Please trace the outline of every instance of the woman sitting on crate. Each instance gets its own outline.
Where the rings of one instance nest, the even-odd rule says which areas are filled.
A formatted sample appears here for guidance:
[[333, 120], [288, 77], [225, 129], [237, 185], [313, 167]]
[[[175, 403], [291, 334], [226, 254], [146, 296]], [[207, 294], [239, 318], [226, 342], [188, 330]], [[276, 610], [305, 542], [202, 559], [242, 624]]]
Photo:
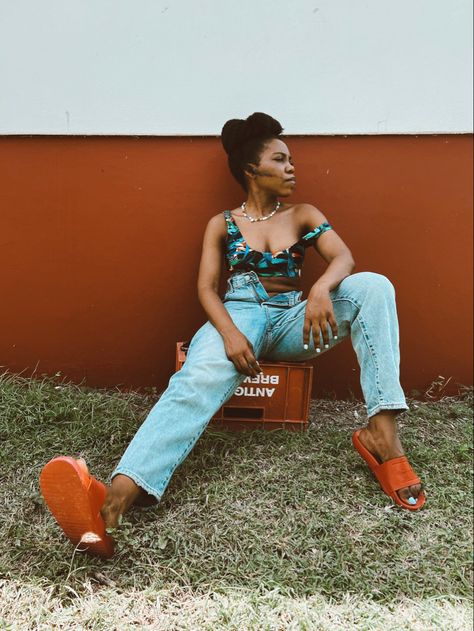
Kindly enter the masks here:
[[[169, 385], [131, 441], [112, 476], [110, 489], [90, 476], [83, 461], [68, 457], [55, 458], [46, 465], [41, 474], [41, 489], [54, 516], [72, 541], [86, 543], [90, 552], [109, 557], [113, 552], [113, 540], [104, 529], [117, 527], [120, 517], [132, 504], [160, 500], [176, 468], [185, 459], [215, 413], [247, 376], [255, 377], [262, 371], [258, 360], [299, 361], [313, 359], [350, 337], [359, 362], [361, 384], [369, 418], [368, 425], [353, 434], [353, 444], [379, 481], [384, 492], [405, 509], [418, 510], [425, 502], [419, 479], [409, 465], [397, 434], [396, 413], [409, 409], [399, 382], [399, 336], [394, 287], [387, 277], [373, 272], [355, 272], [351, 252], [320, 210], [307, 203], [282, 203], [277, 199], [289, 197], [295, 189], [295, 169], [289, 149], [280, 134], [284, 130], [275, 119], [263, 113], [254, 113], [245, 120], [233, 119], [225, 122], [221, 138], [231, 172], [248, 196], [241, 206], [212, 216], [205, 230], [198, 280], [198, 297], [209, 319], [192, 338], [183, 368], [171, 377]], [[302, 300], [301, 273], [306, 249], [312, 245], [329, 265], [323, 275], [314, 283], [306, 300]], [[232, 274], [223, 300], [217, 295], [223, 255]]]

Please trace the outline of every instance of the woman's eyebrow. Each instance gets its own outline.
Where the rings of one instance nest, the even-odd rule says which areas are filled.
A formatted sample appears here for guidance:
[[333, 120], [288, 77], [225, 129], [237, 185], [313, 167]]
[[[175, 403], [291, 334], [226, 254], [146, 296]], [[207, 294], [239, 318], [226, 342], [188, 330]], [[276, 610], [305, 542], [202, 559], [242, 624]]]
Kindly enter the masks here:
[[[271, 155], [276, 155], [280, 154], [284, 156], [288, 155], [287, 154], [283, 152], [275, 152]], [[290, 160], [292, 157], [290, 154], [289, 156]]]

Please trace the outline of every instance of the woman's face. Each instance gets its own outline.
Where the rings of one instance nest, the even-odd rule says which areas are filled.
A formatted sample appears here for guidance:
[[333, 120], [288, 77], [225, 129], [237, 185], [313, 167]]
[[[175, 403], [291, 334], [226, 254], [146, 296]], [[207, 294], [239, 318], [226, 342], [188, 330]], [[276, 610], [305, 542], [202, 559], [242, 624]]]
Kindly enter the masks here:
[[288, 197], [293, 191], [296, 184], [294, 164], [287, 145], [281, 140], [275, 138], [266, 143], [260, 155], [260, 161], [258, 165], [253, 165], [255, 169], [254, 177], [252, 179], [259, 189], [265, 190], [277, 196]]

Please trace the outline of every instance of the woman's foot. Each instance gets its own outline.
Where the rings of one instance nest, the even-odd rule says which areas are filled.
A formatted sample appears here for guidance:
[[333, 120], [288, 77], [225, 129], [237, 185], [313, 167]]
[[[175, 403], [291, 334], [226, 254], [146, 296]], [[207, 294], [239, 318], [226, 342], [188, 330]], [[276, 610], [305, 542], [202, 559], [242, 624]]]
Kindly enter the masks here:
[[[405, 455], [397, 433], [396, 416], [397, 413], [389, 410], [385, 410], [371, 417], [367, 426], [360, 431], [359, 440], [368, 451], [381, 463]], [[415, 504], [418, 497], [421, 491], [421, 484], [416, 484], [400, 489], [397, 493], [401, 500], [409, 504]]]
[[118, 527], [121, 517], [135, 501], [144, 493], [143, 489], [136, 484], [132, 479], [127, 476], [118, 473], [113, 479], [110, 487], [108, 487], [106, 498], [100, 512], [107, 529], [114, 529]]

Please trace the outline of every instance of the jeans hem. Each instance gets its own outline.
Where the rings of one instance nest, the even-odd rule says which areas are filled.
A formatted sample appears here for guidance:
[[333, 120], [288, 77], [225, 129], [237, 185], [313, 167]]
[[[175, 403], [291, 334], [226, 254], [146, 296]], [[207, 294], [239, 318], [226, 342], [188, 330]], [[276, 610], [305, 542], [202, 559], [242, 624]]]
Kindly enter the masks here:
[[382, 402], [371, 408], [370, 411], [368, 408], [368, 416], [369, 418], [374, 415], [384, 410], [400, 410], [405, 411], [410, 409], [406, 402], [404, 400], [403, 402], [387, 403]]
[[130, 478], [139, 486], [149, 494], [154, 496], [160, 502], [163, 493], [159, 493], [154, 489], [138, 475], [136, 473], [125, 467], [117, 467], [111, 476], [111, 480], [118, 474], [125, 475]]

